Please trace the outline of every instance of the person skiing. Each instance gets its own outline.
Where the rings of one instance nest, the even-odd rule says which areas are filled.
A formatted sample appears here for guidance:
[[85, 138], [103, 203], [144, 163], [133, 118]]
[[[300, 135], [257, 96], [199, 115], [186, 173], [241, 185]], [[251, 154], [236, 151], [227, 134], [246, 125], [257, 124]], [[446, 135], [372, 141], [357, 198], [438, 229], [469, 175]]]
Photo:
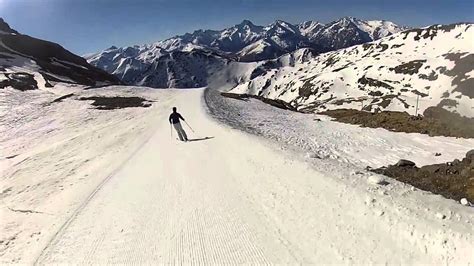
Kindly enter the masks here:
[[177, 108], [175, 107], [172, 108], [173, 112], [170, 114], [169, 119], [170, 124], [172, 124], [176, 131], [180, 140], [183, 141], [188, 141], [188, 139], [186, 133], [183, 128], [180, 122], [180, 119], [184, 121], [186, 120], [177, 112]]

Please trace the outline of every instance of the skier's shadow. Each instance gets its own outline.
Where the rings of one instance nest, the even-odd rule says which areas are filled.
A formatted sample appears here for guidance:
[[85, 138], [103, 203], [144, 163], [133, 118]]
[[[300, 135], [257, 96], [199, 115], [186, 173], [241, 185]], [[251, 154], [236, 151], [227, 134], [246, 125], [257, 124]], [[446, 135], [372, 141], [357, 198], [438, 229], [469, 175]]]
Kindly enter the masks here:
[[212, 139], [215, 137], [212, 136], [210, 137], [198, 138], [192, 139], [188, 139], [188, 142], [201, 141]]

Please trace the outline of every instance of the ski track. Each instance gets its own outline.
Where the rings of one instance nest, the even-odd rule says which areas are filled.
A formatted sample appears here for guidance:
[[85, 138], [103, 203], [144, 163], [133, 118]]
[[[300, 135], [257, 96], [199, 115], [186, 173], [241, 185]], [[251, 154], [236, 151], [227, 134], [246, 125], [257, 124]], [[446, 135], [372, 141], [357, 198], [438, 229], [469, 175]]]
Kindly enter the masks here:
[[[391, 195], [390, 188], [372, 187], [338, 178], [339, 173], [318, 172], [298, 156], [279, 152], [262, 140], [219, 124], [207, 117], [202, 99], [203, 89], [174, 91], [178, 110], [200, 135], [193, 134], [186, 128], [190, 138], [215, 137], [207, 140], [184, 143], [178, 142], [169, 136], [170, 129], [166, 117], [169, 110], [161, 110], [162, 121], [155, 133], [76, 213], [50, 243], [38, 259], [37, 264], [63, 263], [86, 264], [149, 264], [158, 262], [168, 264], [203, 264], [342, 263], [461, 263], [472, 262], [472, 223], [463, 223], [474, 218], [471, 210], [457, 206], [453, 202], [422, 194], [420, 199], [412, 199], [405, 191], [397, 190]], [[442, 220], [427, 216], [433, 211], [418, 203], [431, 201], [442, 202], [441, 207], [451, 208], [462, 221]], [[394, 204], [399, 197], [403, 204]]]

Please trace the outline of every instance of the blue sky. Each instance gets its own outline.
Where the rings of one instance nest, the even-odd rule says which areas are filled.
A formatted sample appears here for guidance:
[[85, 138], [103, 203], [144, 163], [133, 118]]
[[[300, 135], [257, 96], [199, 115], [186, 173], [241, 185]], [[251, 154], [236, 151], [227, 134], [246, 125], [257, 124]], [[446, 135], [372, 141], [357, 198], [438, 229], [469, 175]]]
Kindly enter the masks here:
[[160, 40], [197, 29], [219, 29], [236, 24], [247, 18], [256, 24], [265, 25], [279, 19], [294, 23], [310, 20], [317, 20], [325, 23], [344, 16], [352, 16], [364, 19], [387, 19], [403, 25], [416, 26], [423, 26], [437, 23], [470, 22], [474, 21], [474, 1], [460, 0], [389, 0], [364, 0], [360, 1], [342, 0], [321, 1], [317, 0], [219, 0], [68, 0], [0, 0], [0, 15], [14, 28], [22, 33], [59, 43], [73, 52], [81, 54], [102, 50], [112, 45], [121, 46], [148, 43]]

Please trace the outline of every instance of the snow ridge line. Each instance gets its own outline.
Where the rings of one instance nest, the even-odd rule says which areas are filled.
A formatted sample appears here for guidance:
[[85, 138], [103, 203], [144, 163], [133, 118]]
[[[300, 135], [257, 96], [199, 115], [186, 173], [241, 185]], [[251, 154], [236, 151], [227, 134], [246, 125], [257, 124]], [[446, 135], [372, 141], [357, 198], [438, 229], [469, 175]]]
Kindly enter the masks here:
[[34, 261], [32, 265], [40, 265], [40, 262], [45, 259], [49, 251], [48, 249], [56, 242], [58, 241], [65, 231], [69, 226], [77, 217], [81, 212], [89, 203], [95, 196], [115, 174], [121, 170], [127, 162], [135, 156], [150, 140], [154, 135], [157, 129], [156, 127], [150, 134], [124, 161], [121, 165], [114, 170], [103, 180], [99, 184], [80, 205], [76, 208], [68, 219], [61, 226], [58, 230], [50, 239]]

